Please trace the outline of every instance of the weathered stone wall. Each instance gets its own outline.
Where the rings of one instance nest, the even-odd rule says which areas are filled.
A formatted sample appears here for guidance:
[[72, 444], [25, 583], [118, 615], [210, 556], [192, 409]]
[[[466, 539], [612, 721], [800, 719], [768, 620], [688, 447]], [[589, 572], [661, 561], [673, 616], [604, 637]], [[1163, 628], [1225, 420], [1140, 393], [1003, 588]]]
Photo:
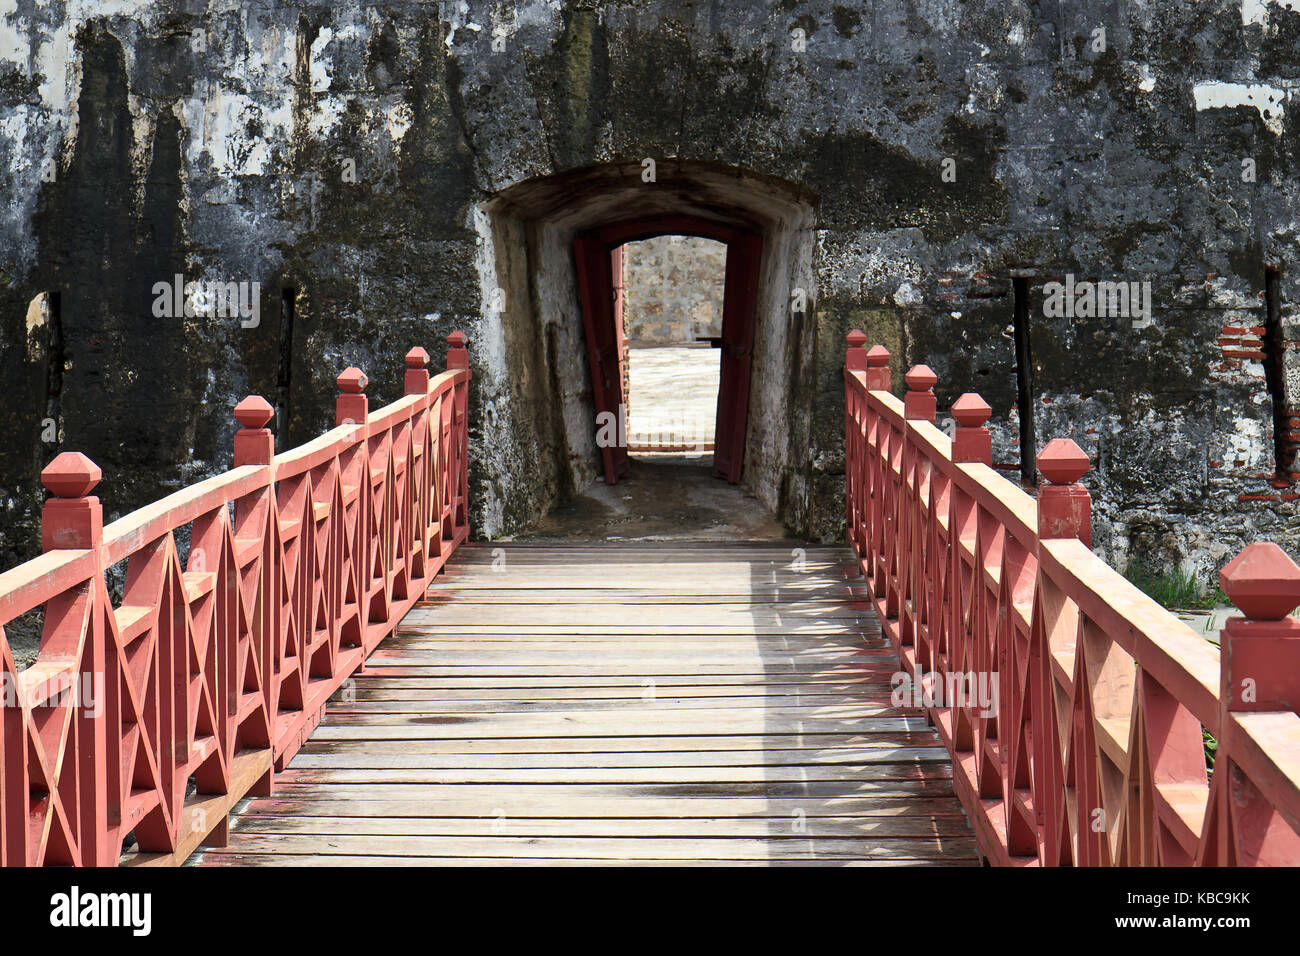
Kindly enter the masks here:
[[726, 244], [694, 237], [663, 236], [627, 244], [623, 248], [624, 315], [627, 340], [632, 347], [693, 344], [703, 339], [720, 337], [726, 258]]
[[[279, 405], [281, 441], [298, 442], [330, 423], [335, 374], [348, 363], [367, 369], [376, 404], [398, 395], [402, 352], [416, 342], [441, 355], [444, 334], [463, 326], [473, 339], [473, 517], [480, 534], [498, 535], [534, 518], [595, 470], [582, 342], [564, 244], [575, 228], [620, 215], [593, 192], [510, 208], [501, 197], [530, 183], [597, 166], [614, 178], [583, 180], [585, 190], [623, 188], [674, 212], [694, 200], [673, 181], [695, 167], [782, 184], [784, 204], [719, 191], [711, 214], [761, 219], [766, 250], [747, 471], [793, 531], [833, 539], [840, 530], [843, 333], [856, 326], [894, 351], [896, 370], [925, 361], [940, 375], [940, 406], [973, 389], [994, 405], [999, 460], [1013, 471], [1019, 459], [1011, 277], [1027, 277], [1038, 442], [1070, 434], [1093, 454], [1098, 545], [1114, 557], [1129, 549], [1210, 567], [1255, 537], [1298, 545], [1294, 484], [1276, 474], [1272, 433], [1275, 400], [1300, 408], [1300, 367], [1287, 349], [1279, 388], [1266, 371], [1265, 268], [1280, 266], [1280, 338], [1300, 339], [1298, 132], [1300, 3], [1251, 0], [878, 0], [869, 3], [479, 2], [12, 0], [0, 9], [0, 381], [0, 526], [5, 564], [29, 552], [40, 498], [36, 472], [60, 448], [82, 449], [105, 468], [100, 495], [115, 514], [228, 464], [234, 402], [257, 391]], [[1063, 279], [1151, 281], [1151, 322], [1045, 315], [1044, 283]], [[185, 279], [259, 284], [256, 317], [159, 316], [156, 283]], [[564, 203], [582, 199], [586, 218], [565, 220]]]

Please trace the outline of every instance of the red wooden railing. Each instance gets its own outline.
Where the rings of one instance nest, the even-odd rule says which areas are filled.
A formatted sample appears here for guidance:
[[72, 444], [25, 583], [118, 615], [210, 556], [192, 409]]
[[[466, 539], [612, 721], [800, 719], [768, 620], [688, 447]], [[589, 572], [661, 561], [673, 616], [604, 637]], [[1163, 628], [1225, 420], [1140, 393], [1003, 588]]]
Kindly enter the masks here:
[[[951, 407], [957, 428], [951, 440], [935, 426], [934, 373], [923, 365], [910, 370], [902, 403], [890, 393], [889, 352], [850, 332], [846, 368], [847, 536], [860, 559], [866, 590], [903, 662], [896, 689], [916, 689], [900, 699], [921, 702], [952, 756], [954, 785], [989, 862], [1005, 865], [1300, 865], [1300, 621], [1287, 615], [1300, 603], [1300, 569], [1274, 544], [1253, 544], [1221, 571], [1221, 585], [1244, 616], [1230, 619], [1221, 636], [1221, 652], [1090, 552], [1090, 495], [1078, 481], [1090, 467], [1086, 455], [1070, 440], [1051, 441], [1036, 460], [1047, 482], [1036, 500], [992, 470], [988, 405], [975, 394], [962, 395]], [[1218, 740], [1212, 771], [1207, 770], [1205, 733]]]
[[[405, 398], [369, 413], [363, 372], [351, 367], [338, 378], [337, 427], [306, 445], [275, 456], [269, 403], [254, 395], [235, 407], [234, 467], [103, 527], [101, 503], [91, 495], [102, 474], [83, 454], [61, 453], [41, 475], [53, 496], [43, 508], [43, 556], [0, 575], [0, 624], [43, 606], [43, 627], [38, 659], [20, 673], [0, 628], [0, 671], [5, 699], [0, 711], [0, 865], [116, 865], [126, 836], [134, 832], [140, 862], [180, 862], [202, 843], [222, 844], [231, 806], [248, 793], [263, 794], [320, 720], [329, 699], [399, 622], [467, 534], [467, 399], [470, 374], [463, 333], [449, 336], [448, 371], [430, 379], [427, 352], [417, 347], [406, 356]], [[125, 595], [117, 607], [110, 598], [105, 572], [125, 561]], [[183, 569], [174, 532], [191, 522], [190, 549]]]

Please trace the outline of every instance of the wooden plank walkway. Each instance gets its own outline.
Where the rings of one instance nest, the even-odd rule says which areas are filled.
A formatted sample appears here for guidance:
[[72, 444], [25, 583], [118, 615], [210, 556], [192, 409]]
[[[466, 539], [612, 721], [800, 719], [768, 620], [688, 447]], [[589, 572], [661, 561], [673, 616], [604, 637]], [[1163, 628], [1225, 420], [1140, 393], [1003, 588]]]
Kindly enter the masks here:
[[232, 822], [228, 847], [206, 850], [190, 862], [200, 865], [672, 864], [781, 865], [978, 864], [973, 837], [952, 790], [948, 756], [918, 710], [891, 708], [889, 679], [898, 667], [870, 609], [850, 600], [851, 557], [845, 548], [807, 548], [801, 556], [778, 544], [603, 544], [466, 546], [330, 712], [278, 782], [274, 797], [249, 800]]

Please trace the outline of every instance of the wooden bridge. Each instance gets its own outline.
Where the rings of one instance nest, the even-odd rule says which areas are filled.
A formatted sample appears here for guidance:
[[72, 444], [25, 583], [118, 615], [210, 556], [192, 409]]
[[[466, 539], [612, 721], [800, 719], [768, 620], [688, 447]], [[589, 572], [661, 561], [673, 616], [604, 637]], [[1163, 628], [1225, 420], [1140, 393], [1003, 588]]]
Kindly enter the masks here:
[[790, 547], [787, 543], [494, 545], [468, 544], [468, 357], [463, 335], [451, 336], [446, 372], [431, 378], [422, 348], [408, 353], [404, 399], [371, 413], [359, 369], [341, 374], [336, 428], [301, 448], [274, 455], [269, 403], [253, 396], [238, 405], [233, 468], [104, 527], [93, 462], [65, 452], [44, 471], [43, 556], [0, 575], [0, 623], [39, 613], [42, 643], [35, 663], [21, 670], [0, 631], [0, 865], [591, 863], [1129, 865], [1300, 864], [1300, 621], [1300, 570], [1274, 544], [1253, 544], [1222, 570], [1221, 583], [1243, 615], [1229, 620], [1217, 648], [1144, 596], [1089, 550], [1088, 458], [1068, 440], [1051, 441], [1037, 459], [1046, 483], [1034, 498], [992, 470], [987, 404], [970, 394], [953, 403], [954, 437], [936, 428], [935, 375], [923, 366], [910, 370], [903, 402], [892, 395], [888, 353], [853, 332], [845, 362], [847, 547]]

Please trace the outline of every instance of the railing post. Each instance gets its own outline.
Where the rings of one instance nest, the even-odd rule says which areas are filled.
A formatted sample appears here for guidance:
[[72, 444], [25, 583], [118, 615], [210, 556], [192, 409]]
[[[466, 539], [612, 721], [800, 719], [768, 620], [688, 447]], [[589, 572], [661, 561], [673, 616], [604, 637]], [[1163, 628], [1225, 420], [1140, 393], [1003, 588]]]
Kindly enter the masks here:
[[404, 380], [404, 394], [409, 395], [415, 394], [420, 395], [427, 394], [430, 377], [427, 367], [431, 358], [424, 348], [418, 346], [411, 349], [405, 356], [406, 370]]
[[1268, 541], [1250, 544], [1220, 571], [1220, 586], [1245, 617], [1230, 617], [1224, 624], [1221, 643], [1221, 704], [1227, 712], [1266, 711], [1296, 711], [1300, 703], [1300, 620], [1288, 616], [1300, 603], [1300, 569], [1279, 546]]
[[467, 348], [467, 338], [464, 332], [459, 330], [451, 332], [448, 338], [449, 348], [447, 352], [446, 366], [447, 370], [464, 369], [469, 369], [469, 354]]
[[[78, 663], [77, 686], [84, 689], [87, 679], [93, 683], [93, 701], [76, 700], [76, 776], [78, 796], [76, 831], [82, 866], [116, 866], [121, 840], [109, 831], [109, 788], [110, 784], [106, 697], [117, 692], [109, 687], [107, 668], [107, 641], [103, 618], [112, 609], [100, 606], [101, 599], [107, 601], [102, 582], [103, 509], [99, 498], [90, 494], [102, 479], [102, 470], [84, 454], [65, 451], [52, 460], [41, 473], [42, 485], [54, 495], [42, 508], [42, 545], [45, 552], [64, 550], [91, 550], [95, 555], [92, 571], [90, 620], [86, 623], [85, 645]], [[75, 746], [70, 738], [67, 747]]]
[[965, 393], [954, 402], [950, 410], [957, 423], [953, 438], [951, 456], [954, 463], [977, 463], [992, 466], [991, 434], [985, 425], [991, 415], [991, 407], [976, 393]]
[[870, 390], [892, 391], [892, 379], [889, 364], [891, 356], [887, 349], [881, 345], [874, 345], [867, 353], [866, 388]]
[[[275, 647], [280, 643], [279, 614], [270, 609], [274, 599], [276, 575], [263, 567], [258, 586], [260, 592], [262, 641], [254, 643], [250, 652], [258, 657], [263, 671], [263, 701], [267, 723], [248, 739], [256, 745], [274, 748], [276, 744], [274, 705], [279, 690], [273, 685], [277, 679]], [[266, 427], [274, 416], [274, 407], [260, 395], [249, 395], [234, 407], [234, 417], [241, 426], [233, 440], [233, 466], [269, 465], [275, 460], [275, 441], [273, 431]], [[262, 540], [261, 551], [266, 551], [267, 524], [275, 517], [274, 485], [270, 483], [254, 492], [236, 499], [232, 534], [255, 529]], [[249, 790], [251, 795], [270, 796], [274, 785], [274, 769], [270, 768]], [[218, 829], [223, 837], [228, 837], [230, 825], [228, 821]], [[235, 726], [235, 734], [244, 734], [245, 724]]]
[[99, 498], [89, 495], [102, 478], [102, 470], [85, 455], [75, 452], [64, 452], [57, 456], [41, 473], [42, 485], [55, 496], [45, 503], [42, 513], [42, 543], [44, 551], [97, 549], [102, 545], [103, 513]]
[[[452, 496], [452, 533], [463, 526], [468, 531], [468, 380], [456, 384], [454, 391], [453, 412], [451, 420], [451, 445], [454, 450], [454, 459], [450, 462], [455, 490]], [[470, 370], [470, 365], [466, 334], [457, 329], [448, 335], [447, 370]]]
[[1071, 439], [1055, 439], [1047, 444], [1037, 458], [1037, 467], [1050, 484], [1040, 488], [1037, 500], [1038, 534], [1040, 539], [1063, 539], [1076, 538], [1091, 548], [1090, 494], [1078, 481], [1091, 467], [1087, 456]]
[[274, 415], [274, 408], [262, 396], [250, 395], [234, 407], [234, 416], [241, 426], [234, 439], [234, 466], [270, 464], [274, 457], [274, 435], [266, 426]]
[[368, 378], [359, 368], [349, 367], [340, 374], [336, 381], [340, 391], [336, 404], [336, 427], [347, 424], [356, 425], [364, 425], [368, 418], [368, 397], [363, 393], [368, 384]]
[[932, 390], [937, 381], [937, 376], [927, 365], [917, 365], [905, 374], [905, 380], [909, 390], [904, 399], [904, 418], [908, 420], [922, 420], [934, 423], [937, 410], [937, 402]]
[[[862, 517], [863, 512], [862, 491], [864, 481], [862, 473], [865, 467], [864, 435], [861, 419], [862, 414], [857, 390], [849, 386], [846, 374], [845, 385], [845, 447], [844, 451], [846, 524], [848, 538], [859, 557], [865, 552], [865, 529]], [[867, 337], [861, 330], [853, 329], [846, 336], [845, 372], [865, 372], [867, 368], [867, 354], [864, 347]]]
[[[1272, 827], [1277, 815], [1273, 802], [1237, 767], [1233, 756], [1238, 747], [1234, 713], [1255, 712], [1300, 713], [1300, 621], [1288, 615], [1300, 604], [1300, 567], [1274, 542], [1251, 543], [1219, 572], [1220, 586], [1244, 616], [1228, 618], [1220, 634], [1219, 726], [1211, 802], [1216, 822], [1216, 845], [1207, 848], [1207, 861], [1220, 866], [1243, 864], [1292, 865], [1300, 858], [1300, 837], [1286, 826]], [[1268, 842], [1240, 841], [1233, 834], [1260, 834], [1271, 833]]]
[[863, 347], [867, 339], [866, 335], [861, 331], [855, 329], [846, 334], [846, 340], [848, 347], [845, 357], [845, 368], [851, 371], [864, 371], [868, 368], [867, 353]]

